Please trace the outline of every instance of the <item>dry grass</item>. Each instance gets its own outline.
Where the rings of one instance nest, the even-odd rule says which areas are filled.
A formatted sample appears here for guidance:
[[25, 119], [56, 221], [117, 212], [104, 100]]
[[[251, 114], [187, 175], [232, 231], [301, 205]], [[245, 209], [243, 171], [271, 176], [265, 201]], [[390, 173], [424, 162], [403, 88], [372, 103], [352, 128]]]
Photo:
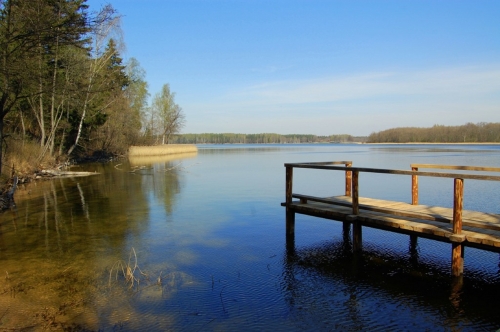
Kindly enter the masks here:
[[146, 146], [131, 146], [128, 153], [130, 157], [153, 156], [162, 156], [174, 154], [187, 153], [197, 153], [197, 146], [190, 144], [166, 144], [168, 145]]
[[34, 142], [15, 140], [9, 140], [2, 169], [2, 175], [10, 177], [13, 166], [17, 174], [22, 176], [34, 173], [35, 170], [52, 167], [55, 163], [55, 158], [48, 156], [39, 161], [39, 157], [41, 153], [41, 149], [40, 145]]
[[165, 162], [176, 161], [184, 159], [188, 159], [196, 157], [197, 153], [194, 152], [190, 153], [182, 153], [160, 156], [133, 156], [129, 155], [129, 160], [131, 165], [134, 166], [152, 165], [152, 164]]
[[125, 279], [126, 284], [132, 289], [135, 285], [138, 287], [140, 282], [140, 278], [136, 275], [136, 271], [138, 271], [139, 275], [148, 276], [141, 271], [138, 265], [137, 260], [137, 256], [134, 248], [132, 248], [129, 257], [128, 263], [121, 260], [117, 261], [112, 267], [110, 271], [109, 279], [109, 283], [111, 286], [112, 277], [114, 272], [115, 280], [119, 279], [118, 278], [118, 274], [120, 271]]

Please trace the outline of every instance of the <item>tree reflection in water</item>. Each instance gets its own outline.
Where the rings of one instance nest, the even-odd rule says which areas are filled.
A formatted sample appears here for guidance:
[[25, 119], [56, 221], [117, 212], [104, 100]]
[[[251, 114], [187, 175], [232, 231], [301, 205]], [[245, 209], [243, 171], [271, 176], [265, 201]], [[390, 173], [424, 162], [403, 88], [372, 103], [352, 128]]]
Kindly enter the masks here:
[[[136, 308], [121, 305], [129, 296], [126, 284], [119, 281], [110, 287], [107, 276], [113, 263], [120, 259], [126, 260], [130, 247], [129, 239], [139, 236], [148, 226], [151, 204], [163, 205], [166, 215], [172, 213], [176, 197], [181, 192], [182, 159], [193, 155], [166, 158], [161, 164], [156, 160], [140, 160], [140, 172], [131, 164], [125, 163], [118, 167], [110, 164], [95, 164], [81, 166], [98, 173], [88, 177], [56, 178], [19, 187], [16, 196], [17, 208], [0, 215], [0, 258], [5, 275], [0, 282], [0, 316], [1, 328], [12, 329], [32, 328], [36, 329], [51, 328], [61, 329], [81, 326], [90, 329], [98, 329], [102, 326], [119, 326], [120, 322], [128, 320], [131, 315], [139, 315]], [[178, 283], [190, 279], [180, 271], [155, 271], [160, 277], [158, 287], [160, 296], [175, 288]], [[142, 277], [145, 285], [154, 285], [156, 280], [152, 274]]]

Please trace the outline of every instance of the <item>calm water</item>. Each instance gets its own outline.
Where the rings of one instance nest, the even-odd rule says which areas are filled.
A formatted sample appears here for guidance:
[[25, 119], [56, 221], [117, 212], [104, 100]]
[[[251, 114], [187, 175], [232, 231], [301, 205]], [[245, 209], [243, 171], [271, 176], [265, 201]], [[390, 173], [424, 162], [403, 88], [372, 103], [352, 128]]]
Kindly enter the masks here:
[[[363, 235], [363, 254], [358, 257], [351, 254], [349, 234], [343, 234], [342, 223], [297, 215], [294, 251], [287, 248], [285, 237], [285, 210], [280, 206], [285, 194], [285, 162], [352, 160], [355, 166], [410, 169], [410, 163], [435, 163], [500, 167], [500, 146], [443, 146], [336, 145], [250, 145], [200, 146], [198, 154], [170, 160], [138, 160], [80, 166], [73, 169], [96, 171], [97, 175], [39, 182], [19, 189], [16, 194], [17, 210], [0, 214], [0, 330], [40, 330], [47, 329], [125, 331], [137, 330], [216, 331], [251, 330], [288, 331], [318, 330], [359, 331], [494, 331], [500, 328], [500, 315], [495, 305], [500, 297], [500, 277], [499, 254], [466, 248], [464, 287], [456, 287], [449, 276], [451, 245], [420, 239], [417, 251], [409, 250], [409, 237], [365, 228]], [[410, 177], [362, 174], [360, 178], [360, 195], [410, 202]], [[293, 192], [322, 196], [343, 194], [343, 173], [296, 169]], [[500, 183], [465, 180], [465, 208], [500, 213]], [[420, 203], [452, 206], [452, 180], [420, 178]]]

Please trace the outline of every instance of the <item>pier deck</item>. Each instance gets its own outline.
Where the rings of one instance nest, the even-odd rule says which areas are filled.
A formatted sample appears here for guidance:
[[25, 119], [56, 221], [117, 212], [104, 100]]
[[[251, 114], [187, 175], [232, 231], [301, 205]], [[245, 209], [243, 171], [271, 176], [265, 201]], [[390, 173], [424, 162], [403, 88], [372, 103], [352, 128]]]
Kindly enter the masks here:
[[[419, 172], [418, 168], [428, 168], [494, 172], [500, 172], [500, 168], [465, 166], [437, 165], [420, 164], [411, 165], [412, 171], [365, 168], [354, 168], [351, 162], [342, 161], [340, 162], [289, 164], [284, 164], [287, 170], [286, 181], [286, 202], [282, 203], [286, 208], [287, 237], [294, 237], [295, 213], [304, 214], [339, 221], [353, 225], [353, 247], [355, 251], [361, 250], [362, 236], [362, 226], [375, 228], [410, 235], [414, 243], [420, 237], [451, 243], [452, 247], [452, 275], [459, 276], [463, 273], [464, 246], [467, 246], [489, 251], [500, 252], [500, 215], [475, 211], [463, 210], [463, 185], [464, 179], [495, 181], [500, 181], [500, 177], [489, 175], [466, 174], [433, 172]], [[399, 202], [378, 199], [359, 197], [359, 172], [407, 175], [412, 175], [412, 203]], [[307, 168], [344, 171], [346, 181], [344, 196], [318, 197], [292, 193], [293, 177], [293, 168]], [[445, 177], [454, 179], [454, 208], [423, 205], [418, 205], [418, 176]], [[343, 163], [345, 167], [334, 166]]]

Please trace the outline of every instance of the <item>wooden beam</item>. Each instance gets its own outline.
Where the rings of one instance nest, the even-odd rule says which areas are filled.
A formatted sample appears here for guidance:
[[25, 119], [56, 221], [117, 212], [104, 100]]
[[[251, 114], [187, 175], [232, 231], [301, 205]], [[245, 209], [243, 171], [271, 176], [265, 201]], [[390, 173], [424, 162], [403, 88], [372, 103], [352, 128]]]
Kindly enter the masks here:
[[418, 172], [403, 170], [381, 169], [374, 168], [352, 167], [349, 168], [340, 166], [318, 165], [302, 163], [286, 163], [284, 167], [305, 168], [314, 169], [335, 170], [346, 171], [350, 170], [354, 171], [372, 173], [388, 174], [411, 175], [425, 176], [429, 177], [452, 178], [457, 178], [457, 176], [463, 179], [488, 180], [486, 181], [500, 181], [500, 176], [486, 175], [464, 174], [436, 172], [424, 172], [420, 171]]
[[[418, 175], [414, 174], [416, 175], [412, 175], [412, 205], [418, 205], [418, 197], [419, 193], [418, 186]], [[418, 172], [418, 167], [413, 167], [412, 165], [412, 171]]]
[[354, 216], [359, 214], [359, 171], [355, 171], [353, 172], [352, 183], [352, 206]]
[[413, 234], [411, 235], [410, 236], [410, 251], [415, 251], [417, 250], [418, 242], [418, 236]]
[[[359, 209], [369, 211], [379, 212], [396, 216], [413, 218], [423, 220], [436, 221], [451, 224], [454, 220], [437, 213], [411, 212], [399, 209], [393, 209], [384, 207], [380, 207], [373, 205], [359, 204]], [[347, 207], [352, 207], [352, 203], [341, 200], [334, 197], [328, 198], [324, 198], [293, 193], [291, 197], [303, 200], [317, 202]], [[491, 222], [483, 222], [472, 220], [464, 220], [462, 216], [462, 226], [472, 227], [473, 228], [488, 229], [496, 231], [500, 231], [500, 224]], [[284, 202], [282, 206], [287, 206]]]
[[[462, 221], [463, 199], [463, 187], [464, 183], [462, 178], [454, 178], [454, 196], [453, 219], [453, 233], [459, 235], [462, 231]], [[462, 243], [453, 242], [452, 245], [452, 276], [457, 277], [461, 276], [463, 274], [464, 254], [464, 247]]]
[[353, 223], [353, 250], [354, 252], [358, 252], [362, 251], [362, 226], [360, 221], [356, 220]]
[[[351, 196], [352, 194], [352, 172], [350, 171], [345, 171], [345, 196]], [[348, 167], [352, 167], [352, 163], [346, 163], [345, 166]]]
[[500, 168], [496, 167], [492, 167], [472, 166], [461, 166], [453, 165], [431, 164], [411, 164], [412, 169], [413, 167], [418, 168], [439, 169], [445, 169], [462, 170], [477, 171], [500, 172]]
[[464, 250], [464, 246], [460, 243], [452, 243], [452, 269], [451, 267], [453, 277], [458, 277], [462, 275], [463, 275]]
[[456, 234], [461, 234], [462, 228], [462, 221], [463, 201], [464, 181], [460, 178], [454, 178], [454, 196], [453, 219], [453, 232]]
[[287, 237], [294, 236], [295, 222], [295, 212], [291, 208], [292, 201], [293, 181], [293, 167], [286, 167], [286, 233]]

